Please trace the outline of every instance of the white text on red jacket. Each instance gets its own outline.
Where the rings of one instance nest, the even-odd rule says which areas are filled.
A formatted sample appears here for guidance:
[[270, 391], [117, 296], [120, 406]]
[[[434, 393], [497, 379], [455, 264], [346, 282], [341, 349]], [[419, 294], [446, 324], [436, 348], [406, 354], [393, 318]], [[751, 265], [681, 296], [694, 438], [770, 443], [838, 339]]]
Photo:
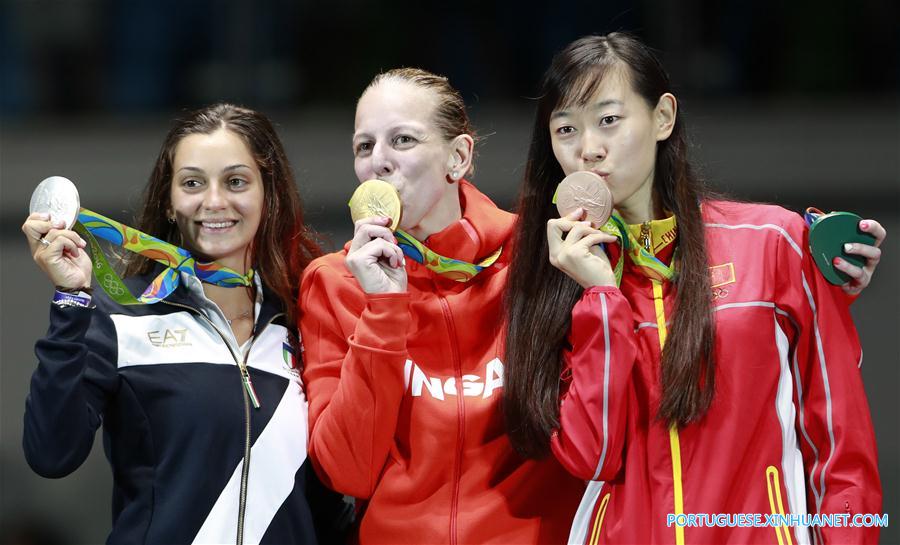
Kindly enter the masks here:
[[[407, 359], [404, 368], [404, 376], [405, 390], [410, 390], [411, 395], [415, 397], [422, 396], [425, 391], [435, 399], [444, 400], [446, 396], [455, 396], [460, 394], [455, 376], [444, 379], [437, 377], [429, 377], [411, 360]], [[466, 374], [461, 376], [462, 392], [463, 397], [481, 397], [486, 399], [491, 396], [496, 389], [502, 388], [504, 366], [498, 358], [494, 358], [485, 364], [485, 376]]]

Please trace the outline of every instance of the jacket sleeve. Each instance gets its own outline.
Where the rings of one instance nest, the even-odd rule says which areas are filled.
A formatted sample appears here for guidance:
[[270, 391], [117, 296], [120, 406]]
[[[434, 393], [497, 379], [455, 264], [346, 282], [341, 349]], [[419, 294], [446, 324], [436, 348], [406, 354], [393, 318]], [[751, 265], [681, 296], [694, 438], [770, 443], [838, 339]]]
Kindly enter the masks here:
[[[794, 401], [797, 406], [797, 436], [804, 462], [807, 491], [807, 512], [811, 514], [848, 514], [881, 513], [882, 493], [877, 466], [876, 444], [866, 396], [861, 377], [862, 349], [849, 311], [847, 297], [839, 287], [829, 284], [817, 269], [808, 251], [808, 228], [798, 216], [795, 221], [788, 221], [784, 228], [789, 237], [779, 240], [776, 306], [787, 311], [795, 331], [790, 348], [794, 379]], [[863, 528], [826, 526], [812, 529], [819, 534], [818, 543], [878, 543], [879, 528]]]
[[[304, 349], [304, 377], [309, 401], [310, 459], [326, 485], [341, 493], [364, 499], [371, 497], [393, 443], [400, 405], [404, 392], [403, 368], [407, 357], [407, 335], [410, 319], [409, 294], [360, 295], [359, 288], [339, 276], [338, 272], [326, 265], [306, 272], [301, 287], [301, 331]], [[364, 306], [361, 312], [350, 307], [359, 299]]]
[[624, 296], [617, 288], [596, 287], [586, 290], [573, 309], [569, 340], [571, 349], [564, 353], [564, 376], [571, 375], [567, 390], [561, 392], [560, 427], [551, 437], [551, 449], [562, 465], [575, 476], [587, 480], [609, 480], [621, 469], [626, 432], [628, 399], [633, 385], [631, 375], [636, 352], [631, 308]]
[[26, 399], [23, 436], [23, 447], [26, 459], [35, 472], [45, 477], [54, 478], [66, 476], [79, 467], [90, 453], [94, 437], [110, 398], [118, 388], [118, 375], [116, 365], [116, 333], [109, 316], [97, 308], [61, 307], [51, 304], [49, 329], [46, 336], [36, 342], [35, 348], [38, 364], [31, 378], [29, 394]]
[[310, 464], [306, 464], [306, 497], [313, 519], [313, 524], [318, 542], [323, 544], [332, 543], [347, 543], [351, 528], [354, 522], [354, 506], [351, 499], [349, 502], [344, 500], [345, 496], [325, 487]]

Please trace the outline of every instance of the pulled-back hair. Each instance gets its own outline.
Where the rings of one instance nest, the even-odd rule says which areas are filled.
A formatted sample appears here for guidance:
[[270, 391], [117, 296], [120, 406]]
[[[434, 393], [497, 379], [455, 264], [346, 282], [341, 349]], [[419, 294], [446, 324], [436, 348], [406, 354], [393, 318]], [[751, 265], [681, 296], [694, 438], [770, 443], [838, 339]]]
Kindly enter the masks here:
[[[384, 81], [389, 80], [403, 81], [433, 91], [438, 99], [434, 114], [434, 120], [444, 139], [448, 141], [462, 134], [467, 134], [477, 141], [475, 132], [471, 124], [463, 98], [459, 91], [452, 86], [447, 78], [419, 68], [405, 67], [393, 69], [377, 74], [362, 93]], [[470, 167], [469, 171], [462, 174], [467, 175], [472, 175], [474, 167]]]

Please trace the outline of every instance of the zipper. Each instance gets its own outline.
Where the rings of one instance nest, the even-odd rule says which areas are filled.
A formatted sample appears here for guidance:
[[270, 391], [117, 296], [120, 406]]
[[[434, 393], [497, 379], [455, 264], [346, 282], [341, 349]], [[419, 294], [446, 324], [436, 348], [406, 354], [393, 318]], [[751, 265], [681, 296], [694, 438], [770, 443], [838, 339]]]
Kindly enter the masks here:
[[458, 429], [456, 463], [454, 469], [454, 475], [450, 517], [450, 544], [455, 545], [457, 541], [457, 526], [458, 506], [465, 432], [465, 409], [462, 391], [462, 373], [457, 344], [457, 338], [454, 324], [447, 301], [443, 296], [438, 295], [450, 335], [451, 343], [451, 351], [454, 364], [455, 378], [457, 393], [458, 417]]
[[241, 479], [239, 497], [239, 507], [236, 534], [236, 545], [243, 545], [243, 536], [247, 494], [251, 448], [251, 419], [249, 397], [247, 389], [245, 388], [241, 390], [244, 403], [245, 423], [244, 457], [242, 467]]
[[652, 242], [650, 222], [649, 221], [641, 224], [641, 231], [639, 237], [639, 242], [648, 252], [652, 253]]
[[245, 355], [239, 358], [231, 346], [227, 337], [207, 316], [194, 307], [169, 301], [161, 301], [164, 303], [173, 306], [186, 309], [198, 315], [210, 325], [222, 339], [232, 356], [240, 372], [243, 386], [242, 395], [244, 404], [245, 424], [244, 459], [243, 459], [239, 500], [239, 507], [236, 534], [236, 545], [242, 545], [245, 518], [251, 447], [251, 420], [250, 405], [257, 409], [261, 406], [252, 383], [247, 366], [249, 354], [259, 334], [277, 318], [285, 313], [277, 313], [258, 329], [251, 338]]

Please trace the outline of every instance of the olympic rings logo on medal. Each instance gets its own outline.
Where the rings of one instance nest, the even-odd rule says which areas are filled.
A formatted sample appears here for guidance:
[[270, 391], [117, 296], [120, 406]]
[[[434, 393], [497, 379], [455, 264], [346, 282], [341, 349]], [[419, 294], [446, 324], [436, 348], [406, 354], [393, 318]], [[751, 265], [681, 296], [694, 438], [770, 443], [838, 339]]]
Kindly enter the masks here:
[[713, 299], [723, 299], [727, 297], [729, 293], [726, 288], [718, 287], [720, 288], [713, 288]]

